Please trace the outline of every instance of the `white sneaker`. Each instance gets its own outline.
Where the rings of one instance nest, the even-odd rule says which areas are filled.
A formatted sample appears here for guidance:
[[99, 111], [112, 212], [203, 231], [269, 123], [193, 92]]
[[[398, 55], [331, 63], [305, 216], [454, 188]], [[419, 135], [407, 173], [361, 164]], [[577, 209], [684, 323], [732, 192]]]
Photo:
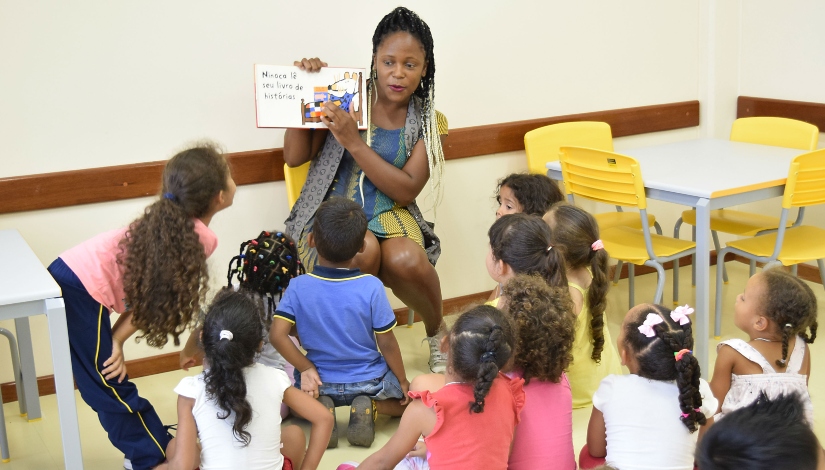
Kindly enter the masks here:
[[428, 343], [430, 352], [428, 364], [430, 369], [433, 373], [443, 373], [446, 371], [447, 359], [447, 354], [440, 351], [440, 339], [437, 335], [432, 337], [426, 337], [425, 340]]

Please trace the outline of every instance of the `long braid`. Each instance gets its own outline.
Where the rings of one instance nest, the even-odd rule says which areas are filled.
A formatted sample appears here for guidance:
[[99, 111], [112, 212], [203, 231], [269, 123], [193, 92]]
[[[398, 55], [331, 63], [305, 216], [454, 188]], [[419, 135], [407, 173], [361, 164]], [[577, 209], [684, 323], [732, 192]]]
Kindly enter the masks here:
[[[699, 368], [697, 359], [690, 353], [685, 353], [680, 356], [675, 356], [676, 381], [679, 392], [679, 402], [682, 413], [681, 420], [691, 433], [698, 430], [697, 424], [702, 425], [706, 424], [706, 417], [699, 409], [702, 402], [699, 390], [700, 378]], [[678, 354], [683, 350], [689, 350], [693, 347], [692, 330], [690, 323], [680, 327], [674, 323], [675, 330], [656, 329], [657, 335], [672, 349], [674, 354]], [[669, 319], [669, 315], [665, 314], [663, 318]]]
[[[371, 118], [373, 100], [378, 98], [375, 92], [376, 73], [375, 68], [375, 55], [380, 44], [386, 36], [396, 32], [403, 31], [407, 32], [420, 42], [424, 51], [427, 70], [413, 95], [422, 101], [422, 129], [430, 173], [430, 185], [433, 198], [433, 210], [441, 202], [442, 194], [441, 184], [445, 159], [439, 133], [435, 105], [435, 78], [436, 65], [434, 57], [434, 45], [432, 35], [429, 27], [415, 12], [403, 7], [398, 7], [383, 18], [377, 26], [372, 39], [373, 47], [373, 56], [371, 62], [371, 77], [367, 100], [367, 115]], [[367, 132], [367, 142], [372, 143], [372, 126], [370, 125]]]
[[470, 411], [476, 413], [481, 413], [484, 409], [485, 398], [488, 393], [493, 382], [498, 373], [499, 368], [496, 362], [496, 354], [501, 340], [502, 330], [498, 324], [491, 327], [489, 336], [485, 345], [484, 352], [481, 356], [478, 371], [474, 388], [474, 402], [470, 402]]

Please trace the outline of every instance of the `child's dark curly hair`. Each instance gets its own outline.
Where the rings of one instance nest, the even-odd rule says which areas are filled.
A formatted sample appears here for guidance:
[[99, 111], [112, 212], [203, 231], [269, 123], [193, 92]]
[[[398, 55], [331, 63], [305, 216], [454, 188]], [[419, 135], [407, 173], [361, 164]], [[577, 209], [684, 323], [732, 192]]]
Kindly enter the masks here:
[[204, 371], [205, 391], [224, 413], [218, 415], [218, 419], [227, 419], [234, 413], [233, 434], [244, 446], [248, 445], [252, 437], [245, 429], [252, 419], [252, 408], [246, 397], [247, 391], [243, 369], [252, 365], [256, 354], [260, 349], [263, 340], [264, 310], [260, 296], [246, 289], [235, 291], [231, 288], [224, 288], [215, 297], [205, 316], [201, 339], [201, 344], [210, 367]]
[[555, 182], [545, 175], [537, 174], [513, 173], [501, 179], [498, 183], [496, 190], [496, 201], [501, 204], [500, 191], [502, 187], [508, 187], [513, 193], [518, 202], [522, 207], [522, 212], [524, 213], [542, 216], [555, 204], [564, 200], [564, 195]]
[[[789, 339], [795, 334], [808, 343], [813, 343], [816, 337], [817, 329], [817, 300], [811, 288], [803, 281], [779, 268], [773, 268], [759, 273], [766, 286], [763, 313], [767, 317], [779, 327], [782, 337], [782, 359], [775, 362], [778, 366], [785, 367], [787, 363]], [[810, 328], [810, 335], [805, 333]]]
[[534, 275], [517, 275], [503, 286], [504, 308], [514, 321], [516, 329], [517, 344], [514, 364], [517, 369], [521, 370], [526, 384], [533, 378], [542, 381], [558, 383], [564, 371], [573, 360], [572, 348], [575, 334], [576, 317], [573, 311], [573, 305], [566, 288], [550, 287], [541, 277]]
[[[698, 361], [691, 352], [680, 354], [683, 350], [692, 350], [694, 342], [692, 335], [691, 322], [682, 325], [672, 319], [670, 310], [661, 305], [643, 304], [635, 307], [630, 311], [624, 325], [624, 344], [635, 357], [639, 367], [638, 375], [647, 379], [663, 381], [675, 381], [679, 391], [679, 402], [682, 413], [681, 420], [691, 433], [695, 432], [698, 428], [697, 424], [706, 425], [706, 417], [700, 410], [702, 400], [699, 388], [701, 374]], [[649, 337], [639, 330], [649, 315], [660, 317], [663, 321], [652, 326], [656, 335]]]
[[451, 329], [448, 337], [450, 346], [449, 355], [450, 366], [453, 372], [465, 382], [474, 383], [474, 401], [469, 403], [470, 412], [477, 413], [483, 412], [485, 399], [499, 371], [509, 360], [514, 350], [515, 345], [514, 328], [509, 318], [496, 308], [488, 305], [481, 305], [471, 309], [460, 316]]
[[209, 278], [204, 248], [194, 227], [194, 219], [207, 215], [219, 193], [228, 189], [230, 170], [227, 162], [215, 144], [204, 143], [176, 154], [168, 161], [163, 171], [161, 197], [146, 209], [143, 216], [132, 222], [120, 244], [121, 251], [116, 259], [123, 270], [123, 281], [127, 308], [133, 315], [132, 322], [142, 333], [137, 339], [145, 338], [149, 346], [164, 347], [171, 333], [175, 346], [180, 344], [179, 337], [192, 321], [204, 298]]
[[561, 250], [569, 269], [589, 268], [593, 278], [584, 301], [590, 312], [590, 329], [593, 346], [591, 358], [599, 363], [604, 345], [605, 314], [607, 303], [607, 293], [609, 288], [608, 265], [609, 255], [605, 249], [594, 249], [593, 244], [600, 239], [599, 227], [594, 217], [583, 209], [567, 203], [559, 203], [550, 208], [544, 219], [551, 227], [551, 238], [554, 245]]

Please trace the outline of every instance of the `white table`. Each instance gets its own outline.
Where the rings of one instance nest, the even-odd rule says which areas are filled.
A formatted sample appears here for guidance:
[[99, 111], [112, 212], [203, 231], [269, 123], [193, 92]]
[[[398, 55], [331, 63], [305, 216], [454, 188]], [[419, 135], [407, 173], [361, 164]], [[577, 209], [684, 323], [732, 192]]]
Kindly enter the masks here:
[[1, 230], [0, 235], [0, 320], [14, 319], [19, 346], [26, 406], [29, 420], [41, 417], [29, 326], [28, 317], [43, 314], [47, 316], [54, 369], [54, 375], [65, 465], [69, 469], [79, 469], [83, 467], [69, 346], [65, 310], [60, 288], [21, 236], [16, 230]]
[[[710, 372], [708, 359], [709, 337], [710, 210], [782, 196], [791, 159], [805, 151], [800, 150], [713, 139], [699, 139], [627, 150], [620, 153], [633, 157], [639, 161], [648, 198], [694, 207], [696, 211], [696, 287], [695, 350], [704, 378], [709, 377]], [[548, 176], [557, 180], [562, 179], [559, 161], [547, 163]]]

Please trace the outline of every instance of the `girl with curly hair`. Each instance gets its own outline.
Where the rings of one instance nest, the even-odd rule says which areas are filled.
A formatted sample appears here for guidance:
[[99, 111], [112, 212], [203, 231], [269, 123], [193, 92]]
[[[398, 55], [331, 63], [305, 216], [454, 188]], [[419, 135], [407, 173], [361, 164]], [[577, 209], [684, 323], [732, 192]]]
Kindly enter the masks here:
[[[207, 258], [217, 248], [217, 237], [208, 227], [213, 216], [232, 204], [236, 188], [226, 159], [213, 143], [203, 143], [178, 153], [167, 162], [163, 171], [160, 195], [130, 226], [103, 233], [64, 252], [48, 268], [62, 290], [66, 311], [72, 364], [75, 381], [84, 401], [95, 410], [113, 445], [124, 453], [132, 468], [137, 470], [152, 468], [164, 460], [166, 446], [171, 438], [150, 403], [139, 396], [136, 386], [128, 380], [123, 350], [123, 343], [136, 332], [151, 346], [159, 348], [165, 345], [171, 335], [175, 345], [180, 345], [179, 337], [191, 323], [203, 300], [208, 284]], [[113, 327], [110, 322], [110, 312], [121, 314]]]
[[811, 288], [803, 281], [779, 268], [775, 268], [755, 274], [748, 281], [744, 292], [736, 297], [734, 322], [737, 327], [748, 335], [749, 341], [734, 339], [723, 341], [717, 346], [718, 352], [711, 387], [716, 397], [722, 403], [718, 419], [735, 410], [753, 403], [762, 391], [770, 400], [784, 394], [798, 394], [802, 400], [805, 420], [809, 426], [813, 426], [813, 408], [807, 385], [811, 369], [810, 349], [805, 346], [815, 341], [817, 329], [817, 300]]
[[563, 470], [575, 470], [576, 466], [572, 435], [572, 401], [571, 386], [564, 372], [573, 358], [572, 351], [576, 321], [566, 288], [560, 287], [551, 287], [539, 276], [517, 275], [503, 286], [504, 310], [514, 321], [516, 329], [516, 354], [514, 358], [514, 370], [507, 375], [514, 378], [523, 378], [526, 399], [520, 422], [516, 429], [508, 465], [509, 470], [552, 468]]
[[[292, 385], [285, 372], [256, 362], [254, 357], [260, 352], [264, 339], [263, 328], [267, 317], [261, 297], [251, 290], [243, 289], [236, 291], [230, 287], [218, 292], [206, 314], [200, 340], [208, 366], [200, 375], [183, 379], [175, 389], [178, 394], [178, 430], [167, 450], [169, 464], [158, 469], [230, 468], [317, 469], [333, 427], [333, 417], [324, 406]], [[303, 431], [296, 425], [281, 427], [280, 405], [284, 402], [313, 424], [307, 449]]]
[[702, 379], [698, 361], [692, 354], [693, 342], [690, 315], [694, 310], [686, 306], [676, 308], [672, 311], [660, 305], [642, 304], [633, 308], [626, 314], [618, 340], [618, 348], [622, 363], [629, 369], [630, 375], [610, 375], [603, 380], [593, 397], [593, 407], [587, 431], [587, 443], [580, 453], [579, 466], [583, 469], [590, 469], [605, 463], [624, 470], [663, 468], [678, 470], [692, 470], [694, 466], [694, 453], [699, 427], [710, 425], [718, 405], [707, 382]]
[[564, 196], [557, 183], [545, 175], [539, 174], [513, 173], [499, 180], [496, 190], [496, 202], [500, 205], [495, 214], [497, 218], [507, 214], [524, 213], [542, 216], [555, 204], [564, 200]]
[[621, 374], [621, 369], [617, 353], [606, 325], [607, 292], [609, 288], [608, 265], [609, 255], [600, 239], [598, 224], [591, 214], [580, 208], [565, 202], [553, 206], [544, 216], [544, 221], [550, 226], [552, 243], [563, 255], [567, 268], [566, 274], [577, 320], [572, 363], [566, 371], [572, 386], [574, 408], [590, 407], [593, 394], [602, 379], [610, 374]]
[[[381, 19], [372, 36], [372, 63], [366, 98], [368, 129], [360, 133], [352, 114], [331, 103], [325, 103], [322, 119], [326, 129], [288, 129], [284, 135], [284, 160], [291, 168], [310, 162], [307, 179], [286, 222], [286, 232], [296, 241], [307, 272], [311, 272], [317, 262], [317, 253], [307, 242], [320, 203], [334, 196], [346, 197], [362, 206], [369, 222], [365, 248], [355, 259], [355, 265], [363, 272], [377, 276], [398, 298], [423, 318], [430, 352], [429, 368], [434, 372], [444, 372], [445, 358], [439, 351], [439, 332], [443, 327], [441, 285], [434, 266], [441, 252], [440, 241], [415, 202], [426, 185], [430, 185], [429, 195], [434, 208], [440, 202], [444, 155], [440, 137], [447, 134], [447, 119], [435, 110], [435, 79], [436, 69], [433, 36], [429, 27], [415, 12], [403, 7], [397, 7]], [[310, 73], [328, 65], [317, 58], [305, 59], [294, 63]]]

